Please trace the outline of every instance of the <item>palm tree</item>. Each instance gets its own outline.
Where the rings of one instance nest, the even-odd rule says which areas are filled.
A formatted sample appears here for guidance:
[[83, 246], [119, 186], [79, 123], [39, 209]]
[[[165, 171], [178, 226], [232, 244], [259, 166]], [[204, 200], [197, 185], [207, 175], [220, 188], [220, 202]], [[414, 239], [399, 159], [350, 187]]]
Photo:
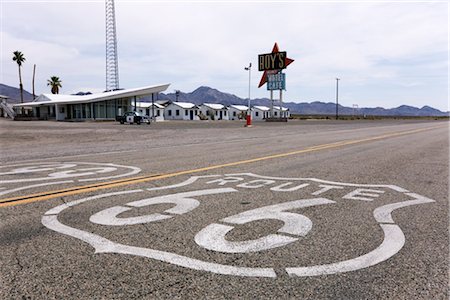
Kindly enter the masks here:
[[21, 75], [21, 69], [22, 63], [26, 60], [22, 52], [18, 51], [14, 51], [13, 54], [14, 54], [13, 59], [18, 65], [19, 73], [20, 91], [21, 99], [21, 103], [23, 103], [23, 87]]
[[52, 76], [48, 81], [47, 85], [50, 86], [51, 86], [51, 93], [54, 94], [59, 94], [59, 88], [63, 87], [62, 86], [61, 84], [62, 82], [59, 77], [55, 76]]

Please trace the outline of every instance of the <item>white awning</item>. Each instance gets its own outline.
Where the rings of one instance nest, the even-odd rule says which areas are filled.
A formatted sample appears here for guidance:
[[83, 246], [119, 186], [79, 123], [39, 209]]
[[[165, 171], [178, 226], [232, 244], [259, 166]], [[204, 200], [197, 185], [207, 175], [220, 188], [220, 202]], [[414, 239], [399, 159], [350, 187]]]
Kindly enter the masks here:
[[163, 84], [161, 85], [149, 86], [145, 87], [112, 91], [87, 95], [71, 95], [49, 94], [42, 94], [32, 102], [23, 103], [19, 104], [15, 104], [14, 107], [32, 107], [44, 105], [61, 104], [61, 105], [68, 104], [74, 104], [87, 103], [98, 102], [108, 100], [113, 100], [123, 98], [129, 98], [150, 95], [154, 93], [158, 93], [164, 91], [168, 88], [170, 84]]

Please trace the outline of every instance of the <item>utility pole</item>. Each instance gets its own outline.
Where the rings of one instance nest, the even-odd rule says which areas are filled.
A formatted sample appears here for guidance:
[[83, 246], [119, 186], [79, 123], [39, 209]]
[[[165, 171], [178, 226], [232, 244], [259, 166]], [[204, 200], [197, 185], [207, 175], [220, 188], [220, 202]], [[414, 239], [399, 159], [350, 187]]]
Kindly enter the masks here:
[[33, 71], [32, 84], [33, 100], [36, 98], [35, 93], [35, 76], [36, 68], [36, 64], [34, 64]]
[[251, 116], [250, 101], [251, 93], [250, 95], [251, 87], [251, 69], [252, 65], [251, 62], [250, 62], [248, 67], [243, 68], [248, 71], [249, 71], [249, 78], [248, 95], [248, 108], [246, 121], [247, 121], [246, 125], [247, 127], [251, 126]]
[[336, 120], [338, 120], [338, 94], [339, 80], [341, 79], [337, 78], [336, 79]]

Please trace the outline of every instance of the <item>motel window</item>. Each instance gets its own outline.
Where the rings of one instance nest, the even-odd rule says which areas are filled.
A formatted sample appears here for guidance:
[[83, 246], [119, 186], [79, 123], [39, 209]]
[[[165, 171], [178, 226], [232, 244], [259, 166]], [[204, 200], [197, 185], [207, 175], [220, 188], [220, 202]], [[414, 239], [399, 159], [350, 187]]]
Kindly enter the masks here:
[[188, 116], [188, 112], [189, 111], [185, 110], [185, 116]]
[[172, 111], [170, 110], [168, 110], [168, 116], [172, 116]]
[[259, 116], [259, 112], [255, 112], [255, 116], [258, 117]]
[[236, 117], [237, 113], [236, 115], [236, 111], [233, 112], [233, 117]]
[[179, 116], [180, 114], [180, 112], [177, 108], [176, 112], [176, 116]]

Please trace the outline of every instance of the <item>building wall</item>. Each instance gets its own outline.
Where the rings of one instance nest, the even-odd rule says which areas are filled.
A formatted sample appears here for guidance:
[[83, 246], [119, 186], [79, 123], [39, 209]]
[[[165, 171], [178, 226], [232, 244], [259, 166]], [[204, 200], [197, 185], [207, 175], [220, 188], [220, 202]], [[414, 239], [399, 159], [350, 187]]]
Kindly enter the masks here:
[[241, 115], [243, 120], [245, 117], [247, 113], [247, 111], [242, 111], [232, 107], [231, 106], [228, 110], [229, 120], [239, 120], [239, 116]]
[[[200, 108], [200, 112], [210, 120], [229, 120], [229, 114], [228, 109], [225, 108], [220, 110], [215, 110], [207, 106], [203, 105], [201, 105]], [[220, 113], [220, 112], [222, 112], [222, 118]], [[212, 116], [213, 114], [214, 118]]]
[[269, 117], [269, 111], [265, 111], [258, 109], [252, 109], [251, 114], [252, 120], [257, 121], [263, 120]]
[[195, 120], [199, 120], [198, 114], [199, 112], [198, 108], [195, 107], [191, 109], [184, 109], [177, 105], [171, 104], [169, 104], [164, 110], [164, 119], [167, 120], [191, 120], [191, 112], [192, 114], [192, 119]]

